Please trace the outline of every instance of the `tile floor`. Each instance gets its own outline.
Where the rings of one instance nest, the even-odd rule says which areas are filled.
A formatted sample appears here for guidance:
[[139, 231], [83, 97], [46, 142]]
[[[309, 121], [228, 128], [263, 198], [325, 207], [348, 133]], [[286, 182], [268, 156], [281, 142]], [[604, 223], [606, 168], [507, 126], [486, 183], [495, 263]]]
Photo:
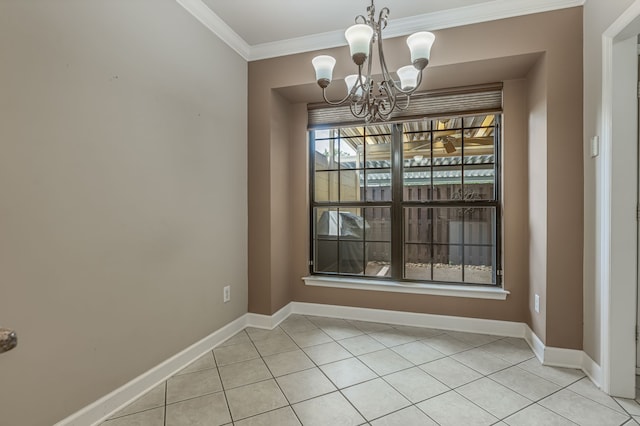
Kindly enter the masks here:
[[238, 426], [341, 425], [441, 425], [445, 426], [500, 425], [520, 426], [529, 425], [640, 425], [640, 400], [614, 399], [599, 391], [581, 371], [541, 366], [524, 340], [458, 332], [319, 317], [292, 315], [272, 331], [248, 328], [214, 349], [104, 422], [101, 426], [129, 426], [234, 425]]

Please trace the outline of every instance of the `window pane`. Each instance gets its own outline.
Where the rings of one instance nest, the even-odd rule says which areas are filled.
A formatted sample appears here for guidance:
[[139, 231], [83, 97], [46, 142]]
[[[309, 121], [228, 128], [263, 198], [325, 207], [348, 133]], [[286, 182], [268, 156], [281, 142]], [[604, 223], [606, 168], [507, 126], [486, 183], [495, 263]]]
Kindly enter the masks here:
[[463, 241], [462, 218], [463, 208], [453, 207], [451, 208], [438, 208], [434, 209], [434, 224], [433, 241], [442, 244], [461, 244]]
[[338, 209], [334, 208], [316, 208], [314, 213], [315, 217], [315, 238], [324, 239], [337, 239], [339, 234]]
[[337, 273], [338, 271], [337, 250], [339, 242], [335, 241], [317, 240], [315, 244], [315, 259], [314, 264], [316, 272], [330, 272]]
[[403, 124], [403, 130], [404, 134], [415, 132], [419, 132], [431, 129], [432, 120], [423, 120], [421, 121], [415, 121], [407, 122]]
[[438, 130], [440, 131], [454, 129], [460, 129], [462, 126], [462, 118], [442, 118], [433, 121], [432, 124], [434, 130]]
[[315, 140], [315, 170], [322, 170], [337, 169], [338, 165], [337, 160], [338, 160], [337, 149], [337, 141], [333, 139], [327, 140]]
[[462, 187], [462, 147], [461, 130], [456, 129], [447, 131], [434, 132], [433, 151], [433, 179], [435, 200], [448, 200], [459, 199]]
[[[491, 155], [494, 155], [494, 146], [495, 142], [494, 135], [494, 127], [489, 128], [469, 129], [464, 130], [465, 164], [468, 164], [467, 156], [472, 157]], [[486, 160], [482, 162], [486, 162]]]
[[391, 243], [366, 242], [367, 265], [365, 274], [368, 276], [387, 277], [391, 276]]
[[405, 222], [404, 226], [405, 230], [405, 242], [412, 243], [431, 243], [431, 216], [433, 209], [429, 208], [416, 208], [412, 207], [410, 208], [405, 208]]
[[350, 169], [361, 168], [363, 167], [362, 162], [363, 161], [362, 154], [362, 138], [344, 138], [344, 137], [339, 140], [339, 153], [340, 169]]
[[495, 226], [495, 208], [489, 207], [487, 208], [471, 208], [465, 209], [464, 218], [464, 244], [494, 245], [494, 236], [496, 231]]
[[431, 134], [428, 132], [405, 134], [403, 146], [403, 161], [404, 167], [403, 178], [404, 190], [403, 199], [407, 201], [426, 201], [431, 199], [432, 188], [431, 157]]
[[491, 200], [495, 199], [494, 192], [494, 166], [490, 164], [489, 165], [469, 166], [465, 166], [464, 177], [464, 200]]
[[407, 175], [419, 175], [424, 177], [424, 181], [429, 180], [430, 176], [430, 172], [425, 172], [417, 173], [412, 172], [408, 173], [405, 173], [405, 183], [403, 195], [403, 200], [408, 201], [427, 201], [431, 199], [432, 193], [432, 187], [428, 184], [422, 185], [408, 186], [406, 185], [407, 179]]
[[315, 173], [314, 194], [315, 201], [319, 202], [338, 201], [338, 177], [339, 172], [335, 171], [320, 171]]
[[483, 115], [467, 117], [464, 118], [464, 128], [475, 127], [487, 127], [495, 125], [495, 114], [489, 114], [487, 115]]
[[364, 246], [364, 242], [340, 241], [339, 244], [339, 272], [347, 274], [363, 274], [365, 265]]
[[456, 282], [462, 282], [462, 246], [439, 244], [433, 246], [434, 253], [433, 278], [435, 281]]
[[359, 170], [340, 171], [340, 201], [360, 201], [362, 196], [361, 186], [362, 186], [361, 182], [363, 178], [364, 171]]
[[494, 283], [494, 275], [495, 265], [493, 253], [494, 251], [493, 247], [479, 246], [465, 246], [464, 250], [465, 258], [465, 274], [464, 281], [469, 283], [490, 284]]
[[368, 135], [365, 140], [366, 162], [366, 168], [387, 168], [391, 167], [391, 135], [376, 135], [370, 136]]
[[[465, 151], [464, 164], [464, 191], [463, 198], [469, 200], [491, 200], [495, 199], [494, 187], [495, 185], [495, 150], [494, 127], [483, 127], [465, 130], [464, 147]], [[491, 126], [495, 120], [495, 115], [484, 116], [476, 117], [475, 124], [486, 126], [488, 122]]]
[[405, 244], [404, 257], [404, 278], [418, 280], [432, 280], [431, 273], [432, 269], [431, 264], [431, 246], [423, 244]]
[[368, 241], [391, 241], [391, 209], [387, 207], [367, 207], [365, 210], [365, 216], [367, 225], [365, 237]]
[[403, 135], [403, 158], [405, 167], [422, 167], [430, 165], [431, 153], [431, 132], [420, 132], [418, 133], [411, 133]]
[[362, 215], [363, 208], [340, 208], [338, 216], [339, 231], [339, 239], [344, 240], [362, 240], [364, 239], [366, 223]]
[[366, 201], [391, 201], [392, 197], [391, 188], [391, 170], [387, 169], [383, 169], [379, 170], [368, 170], [365, 172], [366, 180]]

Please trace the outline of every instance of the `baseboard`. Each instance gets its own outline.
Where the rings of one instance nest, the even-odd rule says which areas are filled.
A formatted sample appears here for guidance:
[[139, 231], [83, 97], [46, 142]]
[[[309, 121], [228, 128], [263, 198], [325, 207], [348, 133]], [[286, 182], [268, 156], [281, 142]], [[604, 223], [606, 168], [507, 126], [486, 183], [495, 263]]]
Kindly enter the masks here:
[[535, 334], [527, 324], [523, 323], [482, 319], [427, 314], [354, 307], [297, 302], [290, 302], [292, 314], [311, 315], [403, 325], [434, 328], [447, 330], [486, 334], [510, 337], [524, 338], [527, 342], [538, 359], [544, 365], [548, 366], [581, 369], [597, 387], [601, 388], [601, 368], [583, 350], [578, 350], [550, 347], [546, 347], [539, 337]]
[[248, 326], [267, 329], [272, 329], [292, 314], [310, 315], [412, 326], [433, 328], [510, 337], [524, 338], [532, 349], [537, 358], [545, 365], [581, 369], [599, 388], [601, 381], [601, 368], [584, 351], [547, 347], [525, 323], [396, 311], [298, 302], [291, 302], [272, 315], [248, 313], [237, 319], [126, 384], [53, 426], [76, 426], [97, 425], [118, 410], [124, 407], [201, 356]]
[[53, 426], [78, 426], [97, 425], [114, 413], [127, 405], [192, 362], [246, 327], [248, 318], [246, 314], [216, 331], [155, 367], [67, 418]]
[[525, 339], [538, 359], [543, 365], [548, 366], [578, 369], [582, 370], [598, 388], [601, 388], [602, 376], [601, 367], [587, 355], [584, 351], [580, 350], [550, 347], [546, 347], [542, 341], [538, 337], [528, 326], [526, 326]]
[[582, 369], [585, 373], [590, 379], [598, 388], [602, 389], [602, 370], [600, 366], [585, 352], [583, 352]]
[[520, 338], [524, 337], [527, 326], [522, 323], [503, 321], [428, 314], [386, 310], [333, 305], [328, 305], [299, 302], [291, 302], [292, 309], [290, 313], [321, 316], [365, 321], [382, 322], [391, 324], [424, 327], [434, 328], [455, 331], [460, 331]]
[[544, 354], [543, 364], [549, 366], [568, 368], [574, 368], [581, 369], [583, 363], [584, 351], [579, 350], [551, 347], [545, 347]]
[[524, 338], [529, 345], [539, 361], [544, 364], [545, 352], [545, 346], [543, 342], [539, 338], [531, 329], [528, 325], [525, 325], [526, 329]]
[[273, 329], [285, 319], [292, 313], [292, 303], [289, 303], [278, 311], [272, 315], [267, 315], [251, 313], [246, 314], [247, 321], [246, 325], [253, 327], [267, 329]]

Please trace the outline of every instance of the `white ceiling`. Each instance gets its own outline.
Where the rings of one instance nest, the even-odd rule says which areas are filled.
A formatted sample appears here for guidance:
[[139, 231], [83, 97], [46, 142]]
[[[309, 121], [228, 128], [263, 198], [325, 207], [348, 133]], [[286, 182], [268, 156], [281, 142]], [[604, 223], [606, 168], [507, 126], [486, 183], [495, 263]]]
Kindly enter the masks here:
[[[296, 0], [203, 0], [206, 5], [223, 20], [242, 38], [250, 45], [255, 45], [345, 29], [353, 24], [356, 15], [364, 15], [372, 0], [324, 0], [320, 1]], [[390, 20], [491, 2], [489, 0], [378, 0], [375, 5], [378, 12], [385, 7], [390, 8]]]
[[[356, 16], [365, 14], [371, 0], [324, 0], [320, 1], [298, 0], [176, 0], [197, 19], [248, 61], [256, 60], [345, 45], [344, 30], [353, 23]], [[430, 31], [577, 6], [582, 6], [586, 0], [377, 0], [376, 7], [378, 13], [384, 6], [390, 9], [389, 25], [384, 34], [385, 38], [407, 35], [417, 31]]]

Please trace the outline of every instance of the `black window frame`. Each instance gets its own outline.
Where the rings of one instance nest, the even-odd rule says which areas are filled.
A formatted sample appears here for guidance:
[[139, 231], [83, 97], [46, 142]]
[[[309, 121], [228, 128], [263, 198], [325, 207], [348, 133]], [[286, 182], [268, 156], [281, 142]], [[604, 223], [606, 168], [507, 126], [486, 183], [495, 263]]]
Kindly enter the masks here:
[[[421, 120], [411, 120], [389, 123], [391, 134], [391, 164], [392, 194], [391, 201], [340, 201], [316, 201], [315, 196], [315, 179], [316, 175], [315, 150], [316, 141], [315, 134], [316, 130], [335, 130], [340, 132], [342, 128], [361, 127], [365, 129], [380, 123], [354, 125], [353, 123], [343, 126], [326, 126], [310, 129], [308, 134], [309, 148], [309, 269], [310, 275], [412, 283], [428, 283], [454, 285], [498, 287], [502, 285], [502, 150], [502, 112], [491, 112], [495, 117], [493, 126], [494, 146], [494, 197], [490, 200], [439, 200], [409, 201], [404, 199], [404, 176], [406, 172], [405, 165], [403, 140], [404, 134], [403, 125], [412, 121], [429, 121], [433, 123], [443, 119], [460, 119], [461, 126], [454, 128], [462, 133], [461, 174], [461, 188], [464, 195], [464, 146], [464, 138], [465, 130], [475, 129], [479, 126], [465, 127], [465, 119], [479, 114], [466, 114], [442, 117], [432, 117]], [[493, 283], [464, 282], [465, 265], [464, 260], [465, 245], [463, 240], [461, 245], [462, 261], [462, 281], [445, 281], [433, 279], [433, 266], [431, 270], [431, 280], [405, 278], [405, 208], [433, 208], [492, 208], [495, 212], [495, 219], [492, 245], [493, 251]], [[368, 208], [387, 207], [391, 209], [391, 277], [382, 277], [359, 274], [328, 272], [319, 272], [315, 270], [316, 237], [315, 228], [317, 224], [315, 213], [317, 208]], [[432, 136], [439, 131], [430, 124], [428, 132]], [[434, 244], [433, 237], [427, 244]], [[340, 179], [340, 170], [338, 166], [338, 179]], [[338, 260], [340, 258], [338, 242]], [[363, 245], [368, 242], [363, 238]]]

